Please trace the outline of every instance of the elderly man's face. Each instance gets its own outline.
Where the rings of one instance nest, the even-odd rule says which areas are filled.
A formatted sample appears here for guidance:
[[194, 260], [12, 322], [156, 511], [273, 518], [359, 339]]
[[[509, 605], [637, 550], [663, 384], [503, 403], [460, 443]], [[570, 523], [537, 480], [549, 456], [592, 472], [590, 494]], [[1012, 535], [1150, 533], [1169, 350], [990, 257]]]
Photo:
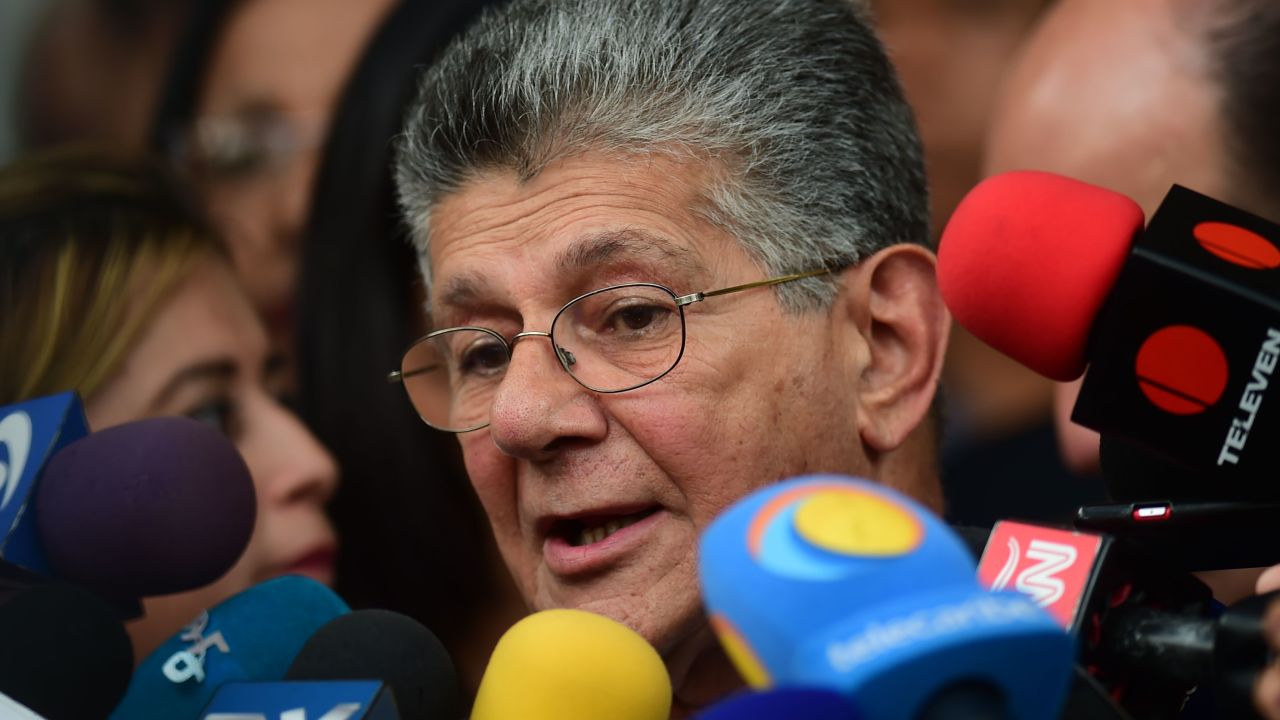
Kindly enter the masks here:
[[[867, 472], [870, 465], [858, 437], [856, 387], [869, 362], [868, 343], [840, 310], [786, 314], [771, 290], [760, 288], [697, 302], [686, 310], [687, 342], [683, 357], [671, 373], [645, 387], [618, 394], [597, 394], [576, 383], [560, 365], [546, 337], [520, 339], [493, 401], [489, 428], [459, 435], [469, 475], [492, 523], [499, 547], [521, 590], [535, 608], [580, 607], [624, 621], [668, 653], [701, 624], [695, 553], [699, 532], [727, 505], [762, 484], [809, 471]], [[525, 184], [506, 171], [477, 178], [438, 204], [432, 217], [433, 315], [437, 327], [472, 325], [491, 328], [509, 338], [522, 331], [547, 331], [561, 305], [584, 292], [627, 281], [654, 282], [683, 295], [765, 278], [735, 239], [696, 214], [700, 166], [667, 160], [586, 156], [553, 165]]]

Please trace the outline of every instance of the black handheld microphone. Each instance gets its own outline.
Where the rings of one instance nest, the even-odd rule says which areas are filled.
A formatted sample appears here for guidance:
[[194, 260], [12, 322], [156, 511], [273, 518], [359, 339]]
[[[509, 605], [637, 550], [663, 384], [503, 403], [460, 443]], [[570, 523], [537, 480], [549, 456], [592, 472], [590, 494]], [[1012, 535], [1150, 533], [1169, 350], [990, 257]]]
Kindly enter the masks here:
[[369, 678], [378, 680], [390, 686], [401, 720], [453, 719], [461, 717], [458, 681], [452, 661], [440, 640], [426, 627], [409, 617], [386, 610], [366, 609], [339, 616], [321, 627], [304, 645], [285, 674], [285, 680], [345, 680]]
[[1108, 487], [1118, 503], [1079, 507], [1073, 524], [1081, 530], [1111, 534], [1151, 555], [1161, 557], [1185, 570], [1194, 571], [1269, 566], [1280, 562], [1280, 543], [1276, 542], [1275, 529], [1280, 526], [1280, 502], [1225, 500], [1213, 499], [1215, 482], [1204, 474], [1122, 440], [1105, 435], [1100, 439], [1102, 468]]
[[0, 670], [0, 693], [49, 720], [75, 720], [106, 717], [126, 693], [133, 666], [131, 643], [113, 608], [91, 593], [67, 583], [43, 577], [0, 560]]
[[1267, 655], [1261, 627], [1262, 605], [1246, 601], [1215, 618], [1209, 589], [1189, 574], [1129, 542], [1114, 537], [1004, 521], [996, 525], [979, 567], [979, 579], [994, 589], [1015, 589], [1032, 597], [1078, 639], [1079, 662], [1135, 717], [1176, 717], [1189, 694], [1199, 688], [1212, 688], [1218, 708], [1232, 713], [1222, 717], [1249, 717], [1240, 709], [1250, 706], [1251, 681], [1266, 664]]
[[1248, 598], [1230, 607], [1219, 617], [1191, 617], [1150, 607], [1129, 606], [1117, 609], [1103, 629], [1102, 647], [1106, 650], [1101, 659], [1115, 668], [1134, 674], [1149, 672], [1154, 666], [1175, 682], [1191, 687], [1213, 688], [1217, 716], [1227, 718], [1259, 718], [1252, 700], [1253, 686], [1259, 673], [1270, 661], [1271, 650], [1263, 634], [1263, 615], [1280, 594], [1276, 592]]

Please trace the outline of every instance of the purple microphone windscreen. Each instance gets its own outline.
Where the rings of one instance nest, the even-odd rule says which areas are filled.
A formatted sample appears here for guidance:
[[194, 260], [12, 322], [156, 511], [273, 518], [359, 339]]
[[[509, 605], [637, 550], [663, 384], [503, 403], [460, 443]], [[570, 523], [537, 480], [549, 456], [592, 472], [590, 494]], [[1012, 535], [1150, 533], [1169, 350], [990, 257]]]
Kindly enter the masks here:
[[73, 585], [35, 575], [9, 563], [0, 561], [0, 680], [0, 692], [48, 720], [56, 720], [106, 717], [125, 694], [133, 668], [133, 652], [128, 638], [112, 607], [88, 592]]
[[452, 661], [440, 640], [427, 628], [412, 618], [386, 610], [366, 609], [339, 616], [316, 631], [299, 652], [284, 677], [289, 680], [341, 680], [374, 679], [381, 681], [391, 688], [401, 720], [429, 720], [461, 717], [457, 676]]
[[39, 533], [53, 571], [59, 577], [83, 585], [111, 597], [143, 597], [184, 591], [206, 585], [223, 575], [240, 557], [252, 533], [257, 510], [252, 477], [237, 450], [224, 436], [205, 424], [183, 417], [159, 417], [127, 423], [90, 434], [63, 448], [48, 463], [37, 492], [35, 510]]

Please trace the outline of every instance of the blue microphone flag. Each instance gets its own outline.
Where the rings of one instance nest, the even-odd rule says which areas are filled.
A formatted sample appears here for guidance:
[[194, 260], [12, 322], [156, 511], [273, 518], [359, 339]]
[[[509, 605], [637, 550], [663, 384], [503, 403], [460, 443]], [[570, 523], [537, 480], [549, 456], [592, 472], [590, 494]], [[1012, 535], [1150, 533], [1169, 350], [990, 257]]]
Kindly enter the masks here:
[[40, 574], [51, 575], [50, 568], [39, 541], [33, 505], [34, 489], [45, 464], [61, 448], [89, 433], [81, 402], [75, 392], [69, 391], [0, 408], [0, 558]]

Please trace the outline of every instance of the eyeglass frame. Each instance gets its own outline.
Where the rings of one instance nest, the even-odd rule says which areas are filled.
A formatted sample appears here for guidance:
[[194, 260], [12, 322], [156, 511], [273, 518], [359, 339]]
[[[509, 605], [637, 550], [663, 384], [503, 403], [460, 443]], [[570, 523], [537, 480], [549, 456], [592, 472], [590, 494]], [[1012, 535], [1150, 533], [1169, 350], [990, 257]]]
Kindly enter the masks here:
[[[287, 113], [273, 110], [265, 113], [226, 113], [200, 115], [192, 119], [187, 126], [169, 132], [166, 142], [166, 155], [171, 163], [187, 172], [196, 171], [196, 162], [204, 166], [221, 165], [213, 171], [199, 170], [206, 178], [222, 184], [252, 182], [277, 173], [300, 154], [317, 149], [324, 143], [329, 129], [329, 120], [313, 114]], [[246, 138], [254, 138], [258, 145], [256, 149], [262, 156], [260, 168], [247, 173], [242, 169], [226, 170], [224, 157], [216, 163], [209, 163], [207, 158], [220, 154], [208, 152], [211, 145], [226, 145], [226, 137], [233, 137], [241, 145], [251, 142]]]
[[[553, 350], [562, 368], [576, 383], [590, 391], [602, 394], [615, 394], [638, 389], [659, 380], [672, 371], [683, 357], [686, 341], [685, 307], [709, 298], [761, 287], [767, 287], [834, 273], [831, 269], [824, 268], [816, 270], [779, 276], [718, 289], [679, 295], [662, 284], [643, 282], [621, 283], [590, 291], [574, 297], [563, 305], [553, 318], [548, 331], [523, 331], [512, 336], [509, 340], [493, 329], [477, 326], [456, 326], [433, 331], [418, 338], [409, 344], [402, 356], [402, 360], [413, 348], [426, 341], [443, 334], [466, 330], [483, 332], [493, 336], [501, 342], [507, 352], [508, 363], [513, 356], [515, 342], [528, 337], [545, 337], [552, 342]], [[681, 328], [680, 351], [667, 369], [655, 377], [634, 385], [615, 390], [601, 390], [588, 385], [571, 370], [563, 348], [557, 345], [552, 336], [557, 321], [568, 308], [587, 297], [626, 287], [649, 287], [659, 289], [671, 295], [680, 312]], [[423, 418], [406, 385], [406, 394], [423, 422], [434, 429], [459, 434], [483, 429], [491, 424], [491, 420], [481, 425], [460, 430], [451, 430], [437, 427]], [[405, 378], [428, 370], [420, 369], [406, 373], [394, 369], [385, 376], [388, 383], [404, 383]]]

